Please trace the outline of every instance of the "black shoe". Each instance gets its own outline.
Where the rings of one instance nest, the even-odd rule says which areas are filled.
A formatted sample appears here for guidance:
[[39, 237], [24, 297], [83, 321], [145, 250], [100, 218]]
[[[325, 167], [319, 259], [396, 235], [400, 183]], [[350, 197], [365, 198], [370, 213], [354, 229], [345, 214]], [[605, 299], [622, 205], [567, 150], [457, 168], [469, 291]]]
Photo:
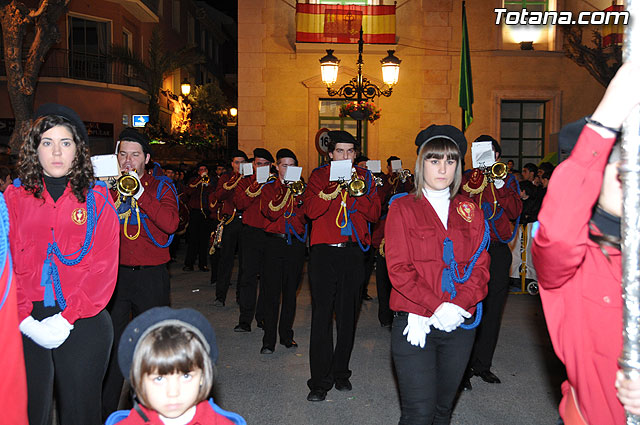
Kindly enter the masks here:
[[472, 389], [472, 385], [469, 377], [465, 376], [462, 381], [460, 385], [459, 390], [460, 392], [465, 391], [471, 391]]
[[349, 380], [349, 379], [344, 378], [346, 379], [337, 379], [335, 382], [335, 389], [339, 391], [351, 391], [352, 389], [352, 385]]
[[281, 345], [283, 345], [287, 348], [297, 348], [298, 346], [299, 345], [295, 342], [296, 341], [292, 339], [288, 341], [280, 341]]
[[251, 332], [251, 330], [250, 326], [243, 324], [239, 324], [234, 327], [234, 332]]
[[260, 354], [271, 354], [274, 352], [274, 348], [269, 347], [267, 346], [263, 346], [260, 351]]
[[327, 392], [321, 389], [314, 389], [312, 390], [311, 390], [307, 397], [307, 400], [310, 401], [314, 402], [319, 401], [324, 401], [326, 397]]
[[184, 266], [182, 270], [185, 271], [194, 271], [194, 267], [192, 266]]
[[387, 327], [391, 327], [392, 323], [393, 322], [384, 323], [382, 322], [380, 323], [381, 327], [385, 328]]
[[373, 298], [369, 295], [367, 294], [369, 293], [367, 293], [363, 295], [363, 300], [367, 301], [371, 301]]
[[260, 320], [258, 321], [257, 322], [257, 327], [264, 330], [264, 320]]
[[216, 298], [213, 304], [214, 306], [221, 307], [225, 306], [225, 301], [221, 299], [217, 298]]
[[475, 372], [474, 370], [474, 375], [478, 376], [485, 382], [494, 384], [497, 383], [501, 383], [500, 379], [494, 374], [491, 371], [488, 370], [480, 372]]
[[199, 269], [202, 272], [208, 272], [211, 270], [206, 266], [200, 266]]

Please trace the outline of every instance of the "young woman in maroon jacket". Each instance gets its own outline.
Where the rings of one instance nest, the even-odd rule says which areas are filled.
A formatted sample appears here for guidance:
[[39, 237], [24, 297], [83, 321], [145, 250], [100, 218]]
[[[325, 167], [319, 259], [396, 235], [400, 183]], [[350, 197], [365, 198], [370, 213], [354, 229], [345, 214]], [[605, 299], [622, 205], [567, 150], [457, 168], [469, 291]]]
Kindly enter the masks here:
[[29, 424], [49, 424], [54, 392], [61, 424], [101, 424], [101, 389], [113, 338], [113, 328], [105, 307], [113, 293], [117, 274], [119, 239], [118, 219], [104, 184], [94, 184], [93, 171], [87, 147], [87, 130], [75, 112], [61, 105], [47, 104], [40, 107], [20, 150], [19, 179], [4, 192], [9, 214], [11, 247], [17, 294], [19, 327], [22, 332], [27, 379]]
[[566, 366], [568, 379], [562, 385], [563, 398], [559, 410], [565, 424], [602, 424], [625, 425], [625, 410], [640, 414], [640, 380], [625, 380], [619, 372], [618, 361], [622, 347], [622, 310], [620, 234], [620, 219], [622, 211], [622, 189], [618, 173], [619, 161], [618, 147], [614, 148], [621, 125], [632, 109], [640, 103], [639, 66], [625, 63], [611, 82], [602, 100], [592, 116], [563, 128], [560, 138], [561, 145], [572, 127], [577, 129], [571, 144], [578, 138], [569, 158], [557, 167], [550, 182], [539, 216], [539, 227], [533, 241], [532, 252], [540, 286], [540, 292], [548, 328], [556, 353]]
[[471, 201], [457, 194], [461, 179], [461, 159], [467, 142], [460, 131], [451, 126], [433, 126], [419, 133], [415, 143], [420, 147], [415, 169], [415, 192], [392, 200], [385, 228], [387, 268], [393, 287], [390, 299], [390, 306], [395, 316], [392, 327], [391, 350], [398, 378], [401, 403], [400, 424], [449, 424], [454, 399], [468, 361], [474, 341], [475, 329], [481, 314], [477, 305], [487, 294], [489, 256], [485, 249], [489, 239], [488, 230], [481, 210]]

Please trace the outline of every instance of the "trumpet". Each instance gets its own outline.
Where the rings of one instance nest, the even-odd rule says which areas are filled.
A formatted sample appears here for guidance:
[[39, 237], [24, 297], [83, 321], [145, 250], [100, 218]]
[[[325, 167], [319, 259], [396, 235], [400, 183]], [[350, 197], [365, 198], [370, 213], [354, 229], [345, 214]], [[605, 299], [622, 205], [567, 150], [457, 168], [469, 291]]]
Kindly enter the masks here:
[[365, 181], [358, 176], [356, 171], [353, 168], [352, 176], [350, 181], [345, 181], [341, 182], [341, 186], [347, 189], [350, 196], [355, 197], [359, 197], [364, 195], [367, 191], [367, 185]]
[[400, 180], [403, 184], [409, 179], [414, 177], [413, 176], [413, 175], [409, 169], [404, 169], [398, 173]]
[[306, 189], [306, 185], [303, 181], [299, 180], [300, 181], [291, 182], [287, 182], [287, 186], [291, 191], [294, 196], [298, 196], [302, 195], [305, 191]]
[[208, 174], [204, 174], [201, 178], [202, 183], [205, 184], [209, 184], [210, 182], [210, 176], [209, 178]]
[[380, 187], [384, 185], [384, 183], [382, 177], [377, 176], [373, 176], [373, 180], [376, 186]]
[[117, 179], [116, 184], [116, 188], [118, 192], [122, 195], [126, 197], [131, 197], [135, 195], [139, 190], [139, 184], [138, 179], [129, 174], [125, 171], [123, 171], [121, 176]]
[[483, 174], [487, 175], [488, 179], [492, 182], [496, 180], [500, 180], [504, 179], [507, 175], [508, 171], [507, 165], [502, 162], [496, 162], [491, 166], [482, 168]]

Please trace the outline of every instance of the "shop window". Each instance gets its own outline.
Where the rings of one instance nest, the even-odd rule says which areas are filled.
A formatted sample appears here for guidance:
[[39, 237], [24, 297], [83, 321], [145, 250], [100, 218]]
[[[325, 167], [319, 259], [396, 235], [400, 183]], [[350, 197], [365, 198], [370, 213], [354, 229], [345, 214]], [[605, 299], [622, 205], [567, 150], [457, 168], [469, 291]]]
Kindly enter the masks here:
[[501, 104], [500, 127], [500, 142], [502, 150], [502, 162], [514, 160], [514, 168], [521, 170], [523, 165], [530, 162], [536, 164], [540, 163], [544, 156], [545, 136], [545, 103], [538, 101], [516, 100], [503, 100]]

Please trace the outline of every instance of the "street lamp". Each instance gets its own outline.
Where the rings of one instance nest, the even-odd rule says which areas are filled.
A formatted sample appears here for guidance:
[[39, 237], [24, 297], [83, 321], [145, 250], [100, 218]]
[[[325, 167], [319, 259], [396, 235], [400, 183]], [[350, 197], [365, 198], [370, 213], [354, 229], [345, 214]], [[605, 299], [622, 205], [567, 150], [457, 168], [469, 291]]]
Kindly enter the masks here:
[[[363, 61], [362, 57], [364, 41], [363, 40], [363, 31], [361, 26], [359, 36], [358, 47], [357, 76], [336, 90], [331, 87], [337, 80], [339, 59], [333, 55], [333, 50], [327, 49], [327, 55], [320, 59], [322, 82], [327, 85], [327, 92], [330, 97], [339, 96], [359, 102], [363, 100], [370, 100], [377, 96], [382, 96], [389, 97], [392, 93], [392, 86], [398, 82], [399, 68], [401, 60], [394, 56], [394, 50], [388, 50], [388, 56], [381, 60], [383, 77], [383, 81], [387, 88], [381, 89], [362, 75], [362, 71]], [[358, 143], [361, 143], [362, 135], [362, 124], [361, 120], [357, 120], [357, 137]]]
[[237, 116], [238, 112], [237, 108], [233, 107], [229, 109], [229, 114], [233, 117], [235, 118]]
[[187, 96], [190, 94], [191, 89], [191, 85], [186, 77], [185, 77], [182, 83], [181, 84], [181, 91], [182, 95], [186, 97]]

